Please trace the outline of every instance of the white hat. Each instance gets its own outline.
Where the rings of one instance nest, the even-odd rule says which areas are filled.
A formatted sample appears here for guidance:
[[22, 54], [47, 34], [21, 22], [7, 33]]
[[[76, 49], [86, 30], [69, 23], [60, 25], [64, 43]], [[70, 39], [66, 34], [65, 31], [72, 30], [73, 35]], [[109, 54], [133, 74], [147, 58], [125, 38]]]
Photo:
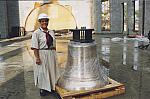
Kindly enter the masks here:
[[38, 20], [43, 19], [49, 19], [48, 15], [44, 13], [41, 13], [40, 15], [39, 13]]

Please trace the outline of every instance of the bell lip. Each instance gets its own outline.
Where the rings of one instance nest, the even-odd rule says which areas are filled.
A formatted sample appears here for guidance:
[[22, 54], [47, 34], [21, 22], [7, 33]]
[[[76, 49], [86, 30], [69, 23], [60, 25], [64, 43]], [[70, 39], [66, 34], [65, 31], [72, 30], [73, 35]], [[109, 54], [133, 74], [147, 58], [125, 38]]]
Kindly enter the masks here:
[[[107, 80], [102, 79], [104, 80], [100, 82], [99, 83], [100, 79], [98, 80], [93, 81], [95, 80], [92, 81], [94, 82], [90, 81], [92, 82], [87, 81], [83, 82], [78, 81], [77, 83], [77, 81], [65, 78], [63, 76], [59, 78], [56, 85], [66, 90], [73, 91], [77, 91], [81, 90], [79, 91], [84, 90], [88, 90], [92, 89], [101, 88], [109, 84], [109, 81]], [[81, 83], [88, 83], [91, 84], [91, 85], [92, 86], [87, 86], [89, 87], [85, 86], [81, 86], [84, 85]], [[90, 83], [95, 83], [93, 84]]]

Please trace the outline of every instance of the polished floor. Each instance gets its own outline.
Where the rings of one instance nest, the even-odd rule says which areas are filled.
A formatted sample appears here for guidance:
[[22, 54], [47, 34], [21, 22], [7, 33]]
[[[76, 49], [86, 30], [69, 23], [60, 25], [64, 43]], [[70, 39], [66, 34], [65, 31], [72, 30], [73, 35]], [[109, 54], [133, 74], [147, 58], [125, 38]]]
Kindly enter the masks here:
[[[149, 66], [150, 60], [150, 46], [147, 50], [143, 50], [136, 47], [141, 43], [135, 39], [132, 39], [123, 37], [116, 35], [94, 35], [94, 38], [97, 43], [97, 50], [99, 54], [101, 59], [106, 61], [107, 68], [108, 66], [109, 68], [109, 76], [113, 79], [124, 84], [125, 84], [126, 90], [125, 94], [108, 98], [109, 99], [150, 99], [150, 64]], [[12, 43], [10, 42], [6, 44], [5, 43], [0, 45], [0, 99], [59, 99], [57, 94], [53, 93], [45, 97], [41, 97], [39, 94], [39, 89], [34, 86], [33, 73], [33, 53], [30, 49], [30, 40], [31, 39], [20, 42], [16, 42]], [[64, 70], [67, 57], [67, 45], [69, 41], [68, 39], [64, 38], [58, 38], [57, 41], [57, 49], [58, 63], [62, 71]], [[120, 37], [115, 41], [111, 41], [113, 40], [111, 39], [115, 37]]]

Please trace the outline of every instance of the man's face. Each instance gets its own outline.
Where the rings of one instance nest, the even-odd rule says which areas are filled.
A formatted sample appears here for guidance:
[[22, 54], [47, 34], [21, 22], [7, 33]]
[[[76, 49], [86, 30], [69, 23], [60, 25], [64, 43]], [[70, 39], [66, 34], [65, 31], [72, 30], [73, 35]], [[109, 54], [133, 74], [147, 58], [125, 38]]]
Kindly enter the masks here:
[[47, 19], [41, 19], [39, 20], [41, 28], [47, 28], [49, 20]]

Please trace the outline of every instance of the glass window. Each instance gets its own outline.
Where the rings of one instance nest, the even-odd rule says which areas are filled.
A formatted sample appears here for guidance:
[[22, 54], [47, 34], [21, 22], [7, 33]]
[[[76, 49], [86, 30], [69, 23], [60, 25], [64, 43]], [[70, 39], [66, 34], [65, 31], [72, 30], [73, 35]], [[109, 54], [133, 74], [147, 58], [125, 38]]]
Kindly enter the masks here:
[[127, 31], [127, 3], [122, 3], [123, 11], [123, 31]]
[[102, 0], [101, 5], [101, 13], [102, 11], [101, 15], [102, 19], [101, 17], [101, 27], [102, 31], [110, 31], [110, 5], [109, 0]]
[[134, 12], [134, 18], [133, 27], [133, 31], [138, 31], [139, 29], [139, 0], [135, 0], [134, 2], [133, 0]]

